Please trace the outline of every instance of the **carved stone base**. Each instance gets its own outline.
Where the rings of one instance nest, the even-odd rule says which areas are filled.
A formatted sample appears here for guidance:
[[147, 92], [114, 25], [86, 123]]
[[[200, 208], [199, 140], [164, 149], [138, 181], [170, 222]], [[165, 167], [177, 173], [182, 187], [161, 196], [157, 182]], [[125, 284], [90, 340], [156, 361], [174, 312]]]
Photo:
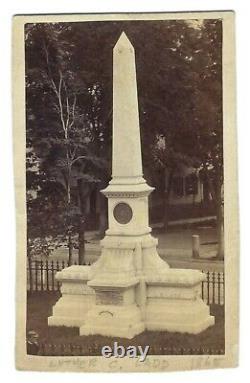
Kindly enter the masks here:
[[145, 330], [145, 324], [142, 322], [140, 309], [135, 304], [123, 306], [96, 305], [87, 313], [84, 325], [80, 329], [80, 335], [91, 335], [96, 334], [105, 336], [120, 337], [131, 339], [138, 334]]
[[48, 326], [60, 326], [79, 327], [81, 326], [85, 318], [88, 311], [94, 303], [94, 295], [85, 295], [83, 298], [83, 295], [63, 295], [59, 300], [53, 308], [52, 316], [48, 318]]
[[71, 266], [61, 271], [56, 274], [56, 279], [62, 283], [61, 289], [62, 297], [57, 302], [53, 308], [52, 316], [48, 318], [48, 326], [57, 326], [80, 327], [84, 321], [88, 310], [94, 305], [95, 299], [95, 293], [93, 289], [86, 284], [90, 277], [90, 266]]
[[172, 300], [162, 299], [155, 302], [148, 302], [146, 310], [146, 329], [152, 331], [164, 331], [197, 334], [214, 324], [214, 317], [209, 315], [209, 307], [204, 304], [201, 300], [191, 301]]
[[146, 325], [146, 329], [154, 331], [164, 331], [188, 333], [196, 334], [204, 330], [214, 324], [214, 317], [209, 315], [209, 308], [200, 297], [201, 284], [205, 277], [205, 275], [197, 270], [170, 269], [164, 276], [153, 276], [147, 280], [147, 286]]
[[107, 236], [102, 243], [103, 247], [100, 259], [93, 266], [72, 266], [57, 273], [56, 278], [62, 283], [61, 290], [62, 296], [53, 308], [53, 314], [48, 320], [49, 326], [76, 326], [80, 328], [80, 335], [87, 335], [96, 334], [108, 336], [124, 337], [130, 339], [145, 330], [156, 331], [186, 332], [196, 334], [214, 324], [214, 317], [209, 315], [209, 307], [200, 299], [201, 283], [206, 278], [204, 274], [197, 270], [170, 269], [168, 265], [158, 256], [156, 248], [157, 241], [150, 234], [142, 237], [128, 238], [124, 240]]

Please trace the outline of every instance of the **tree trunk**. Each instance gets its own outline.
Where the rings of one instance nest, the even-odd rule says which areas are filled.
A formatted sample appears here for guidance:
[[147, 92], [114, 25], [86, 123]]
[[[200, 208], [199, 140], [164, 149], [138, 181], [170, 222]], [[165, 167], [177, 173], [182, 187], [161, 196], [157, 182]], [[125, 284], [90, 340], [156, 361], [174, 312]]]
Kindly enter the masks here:
[[69, 164], [69, 159], [68, 161], [69, 156], [68, 151], [68, 146], [66, 146], [67, 159], [68, 163], [67, 176], [66, 182], [67, 186], [67, 202], [68, 222], [68, 264], [69, 266], [72, 265], [73, 261], [73, 252], [72, 233], [72, 227], [71, 208], [71, 167]]
[[78, 261], [79, 265], [83, 265], [85, 262], [85, 227], [86, 221], [85, 216], [86, 218], [85, 205], [85, 201], [87, 197], [84, 192], [84, 184], [83, 179], [79, 179], [77, 182], [78, 186], [78, 190], [80, 206], [80, 210], [81, 214], [79, 218], [78, 233], [78, 241], [79, 239], [78, 246], [79, 246], [78, 253]]
[[174, 171], [173, 167], [170, 171], [168, 179], [168, 182], [166, 190], [164, 194], [164, 205], [163, 209], [164, 213], [163, 220], [163, 226], [166, 231], [168, 227], [169, 215], [169, 202], [170, 194], [172, 186], [174, 173]]
[[214, 187], [215, 197], [216, 208], [217, 224], [216, 223], [217, 238], [218, 244], [217, 253], [216, 257], [221, 260], [225, 259], [224, 258], [224, 237], [223, 228], [224, 224], [223, 219], [223, 214], [222, 193], [222, 183], [220, 173], [218, 167], [217, 169], [216, 176], [215, 189]]
[[69, 233], [68, 238], [68, 264], [70, 267], [73, 263], [73, 245], [72, 240], [71, 233]]
[[217, 254], [217, 258], [223, 260], [224, 258], [224, 242], [223, 217], [222, 205], [221, 196], [218, 195], [217, 200], [217, 235], [218, 245]]
[[103, 238], [108, 227], [107, 210], [107, 198], [103, 195], [100, 192], [100, 203], [99, 222], [99, 234], [101, 238]]
[[79, 244], [78, 259], [78, 263], [79, 265], [83, 265], [85, 262], [85, 221], [84, 217], [80, 216], [79, 221], [79, 229], [78, 236]]
[[222, 195], [223, 175], [220, 174], [220, 170], [217, 166], [216, 168], [216, 172], [215, 185], [213, 183], [211, 178], [210, 177], [209, 172], [205, 166], [206, 171], [206, 175], [210, 192], [212, 196], [213, 201], [215, 205], [217, 221], [216, 222], [216, 229], [218, 246], [217, 251], [216, 257], [221, 260], [225, 259], [224, 258], [224, 217], [223, 212]]

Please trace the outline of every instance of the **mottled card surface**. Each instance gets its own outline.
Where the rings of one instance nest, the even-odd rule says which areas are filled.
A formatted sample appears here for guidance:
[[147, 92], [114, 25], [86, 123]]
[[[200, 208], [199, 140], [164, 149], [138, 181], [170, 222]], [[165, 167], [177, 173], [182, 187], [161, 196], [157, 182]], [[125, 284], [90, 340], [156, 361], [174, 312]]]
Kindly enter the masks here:
[[216, 12], [133, 14], [40, 15], [15, 16], [13, 20], [13, 75], [16, 209], [17, 213], [16, 364], [18, 369], [48, 371], [163, 371], [235, 367], [238, 359], [238, 219], [235, 102], [235, 79], [234, 12]]

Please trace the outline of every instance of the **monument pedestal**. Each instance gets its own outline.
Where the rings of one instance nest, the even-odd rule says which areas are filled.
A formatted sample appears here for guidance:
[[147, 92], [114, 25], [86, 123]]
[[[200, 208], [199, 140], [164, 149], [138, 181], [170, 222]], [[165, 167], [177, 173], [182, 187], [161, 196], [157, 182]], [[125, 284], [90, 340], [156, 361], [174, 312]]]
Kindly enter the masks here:
[[75, 265], [64, 269], [56, 274], [56, 278], [61, 284], [61, 289], [62, 296], [58, 301], [53, 308], [52, 316], [48, 318], [48, 326], [57, 326], [80, 327], [84, 321], [88, 310], [95, 304], [95, 293], [93, 289], [86, 284], [90, 278], [91, 266], [81, 266]]
[[111, 336], [124, 337], [130, 339], [145, 330], [145, 325], [142, 319], [142, 314], [136, 300], [136, 290], [139, 283], [134, 262], [134, 252], [135, 246], [134, 241], [129, 238], [125, 242], [119, 237], [106, 236], [101, 242], [102, 252], [100, 259], [93, 266], [93, 278], [87, 283], [95, 292], [95, 304], [88, 312], [84, 323], [80, 330], [80, 335], [86, 335], [97, 334], [105, 336]]
[[134, 303], [129, 305], [117, 305], [113, 304], [109, 305], [95, 305], [88, 313], [84, 325], [80, 327], [80, 335], [92, 335], [96, 334], [106, 336], [118, 337], [130, 339], [139, 334], [145, 330], [145, 324], [142, 320], [141, 312], [138, 306]]
[[214, 324], [214, 317], [209, 315], [209, 307], [203, 301], [200, 296], [201, 292], [201, 284], [206, 275], [196, 270], [169, 269], [168, 273], [163, 276], [154, 276], [146, 280], [147, 286], [147, 297], [146, 316], [145, 320], [147, 329], [153, 331], [163, 331], [178, 332], [196, 334], [204, 330], [208, 327]]

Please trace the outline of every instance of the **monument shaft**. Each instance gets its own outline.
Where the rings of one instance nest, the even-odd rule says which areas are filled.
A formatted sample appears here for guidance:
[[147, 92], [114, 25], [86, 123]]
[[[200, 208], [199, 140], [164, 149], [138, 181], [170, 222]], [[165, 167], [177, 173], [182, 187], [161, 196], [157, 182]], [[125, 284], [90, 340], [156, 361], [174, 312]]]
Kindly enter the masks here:
[[119, 177], [142, 177], [141, 147], [137, 90], [136, 76], [135, 57], [134, 49], [124, 33], [123, 32], [114, 48], [113, 55], [113, 144], [112, 167], [112, 178]]

